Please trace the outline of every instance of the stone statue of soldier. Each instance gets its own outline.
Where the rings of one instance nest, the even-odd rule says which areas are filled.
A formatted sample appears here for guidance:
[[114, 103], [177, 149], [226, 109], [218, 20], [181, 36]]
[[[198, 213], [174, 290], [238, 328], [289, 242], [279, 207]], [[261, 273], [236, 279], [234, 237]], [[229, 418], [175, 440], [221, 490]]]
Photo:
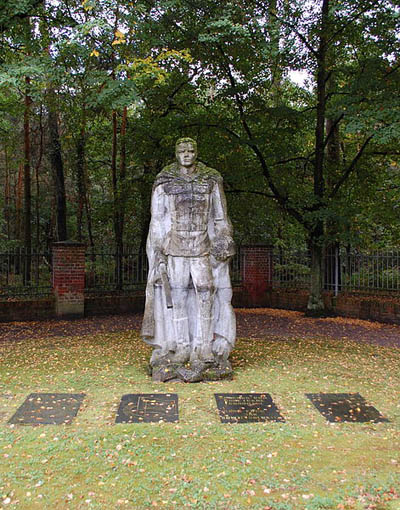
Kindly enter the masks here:
[[232, 237], [232, 227], [227, 215], [226, 201], [220, 174], [197, 160], [197, 144], [192, 138], [181, 138], [176, 143], [176, 162], [164, 168], [157, 176], [153, 186], [151, 206], [151, 220], [147, 242], [147, 253], [149, 261], [149, 272], [146, 290], [146, 303], [142, 331], [143, 339], [154, 347], [150, 363], [153, 379], [157, 381], [178, 380], [189, 382], [216, 379], [231, 376], [232, 370], [228, 358], [234, 345], [236, 332], [235, 317], [231, 303], [232, 293], [229, 272], [229, 260], [234, 254], [234, 243]]

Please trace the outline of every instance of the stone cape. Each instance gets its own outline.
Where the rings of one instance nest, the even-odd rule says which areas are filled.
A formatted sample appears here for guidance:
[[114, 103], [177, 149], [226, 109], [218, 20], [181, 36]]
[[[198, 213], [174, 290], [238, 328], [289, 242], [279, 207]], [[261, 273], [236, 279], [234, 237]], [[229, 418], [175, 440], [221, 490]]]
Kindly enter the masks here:
[[[146, 302], [141, 334], [145, 342], [154, 347], [151, 363], [154, 379], [154, 368], [161, 364], [173, 365], [173, 361], [168, 359], [174, 353], [175, 343], [173, 324], [174, 310], [167, 307], [165, 292], [161, 284], [157, 281], [156, 266], [155, 262], [158, 238], [167, 239], [171, 228], [171, 212], [168, 208], [163, 215], [162, 226], [155, 224], [152, 208], [152, 220], [147, 241], [147, 254], [149, 262], [149, 270], [146, 291]], [[235, 316], [231, 305], [232, 291], [229, 272], [229, 259], [223, 260], [217, 260], [213, 255], [211, 250], [210, 258], [213, 282], [215, 290], [212, 309], [212, 315], [214, 338], [213, 345], [219, 354], [216, 358], [218, 362], [210, 369], [208, 375], [209, 379], [224, 377], [231, 373], [228, 357], [234, 346], [236, 334], [236, 327]], [[234, 253], [234, 248], [231, 236], [231, 226], [226, 214], [226, 205], [222, 187], [222, 177], [217, 171], [197, 161], [193, 181], [201, 185], [208, 185], [217, 191], [225, 217], [225, 225], [221, 232], [215, 232], [214, 218], [210, 216], [208, 220], [208, 235], [211, 245], [217, 247], [222, 246]], [[182, 178], [177, 164], [173, 163], [162, 170], [157, 176], [153, 186], [153, 197], [155, 192], [163, 194], [165, 189], [173, 183], [178, 183]], [[188, 290], [187, 303], [190, 339], [192, 339], [197, 326], [197, 304], [195, 288], [191, 285]], [[174, 378], [176, 368], [180, 369], [182, 373], [178, 378], [187, 381], [201, 380], [208, 377], [199, 377], [192, 373], [188, 373], [186, 368], [175, 366], [173, 370], [167, 369], [167, 373], [161, 376], [161, 380], [166, 380]], [[164, 228], [161, 234], [157, 229]]]

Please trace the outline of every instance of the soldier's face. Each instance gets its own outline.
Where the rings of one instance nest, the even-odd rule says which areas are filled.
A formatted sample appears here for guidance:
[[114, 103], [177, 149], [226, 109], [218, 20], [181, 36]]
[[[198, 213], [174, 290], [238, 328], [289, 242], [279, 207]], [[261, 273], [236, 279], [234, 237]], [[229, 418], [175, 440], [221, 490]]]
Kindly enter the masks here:
[[177, 146], [176, 151], [176, 157], [179, 165], [183, 167], [190, 167], [194, 164], [196, 160], [197, 154], [195, 147], [190, 143], [182, 143]]

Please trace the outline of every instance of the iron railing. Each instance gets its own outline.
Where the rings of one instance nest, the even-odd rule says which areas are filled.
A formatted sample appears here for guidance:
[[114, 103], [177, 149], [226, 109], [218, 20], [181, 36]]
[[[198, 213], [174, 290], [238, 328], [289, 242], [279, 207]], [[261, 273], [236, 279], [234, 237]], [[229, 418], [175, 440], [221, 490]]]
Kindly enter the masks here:
[[[336, 296], [340, 292], [363, 292], [367, 293], [400, 292], [400, 251], [362, 253], [357, 251], [341, 249], [337, 247], [329, 250], [325, 253], [323, 266], [325, 290], [333, 291]], [[297, 252], [291, 253], [275, 251], [272, 255], [273, 259], [272, 284], [274, 288], [294, 288], [301, 289], [309, 287], [311, 278], [311, 256], [309, 252]]]
[[0, 254], [0, 299], [5, 299], [22, 296], [43, 296], [50, 295], [52, 291], [51, 279], [52, 267], [52, 257], [50, 252], [36, 251], [27, 252], [24, 248], [19, 247]]
[[325, 257], [325, 286], [327, 290], [332, 290], [337, 294], [342, 291], [351, 292], [400, 292], [400, 251], [376, 252], [363, 253], [336, 248], [327, 253]]
[[[335, 248], [325, 253], [324, 264], [324, 288], [337, 294], [341, 292], [400, 293], [400, 251], [360, 253], [356, 251]], [[86, 271], [85, 292], [90, 293], [113, 292], [124, 292], [144, 288], [147, 278], [148, 264], [146, 255], [144, 251], [139, 252], [131, 247], [125, 247], [122, 255], [111, 249], [86, 253]], [[26, 296], [43, 296], [50, 295], [52, 291], [51, 279], [52, 265], [51, 253], [34, 251], [29, 254], [22, 248], [16, 248], [0, 254], [0, 299], [16, 298]], [[311, 276], [311, 258], [309, 252], [290, 252], [276, 249], [271, 253], [272, 261], [272, 279], [271, 283], [274, 288], [282, 288], [305, 289], [309, 288]], [[233, 286], [241, 283], [245, 253], [239, 249], [231, 262], [231, 278]]]
[[[122, 255], [118, 254], [115, 250], [101, 251], [86, 254], [85, 291], [91, 293], [101, 292], [105, 291], [122, 292], [143, 288], [147, 282], [148, 265], [147, 256], [144, 250], [138, 252], [130, 247], [125, 247]], [[237, 254], [231, 259], [231, 278], [233, 284], [240, 284], [241, 280], [241, 270], [243, 262], [243, 256], [238, 249]]]
[[244, 252], [238, 246], [236, 252], [232, 258], [230, 262], [230, 273], [231, 281], [232, 285], [240, 285], [242, 281], [242, 273], [244, 265]]
[[99, 250], [93, 253], [86, 253], [85, 282], [85, 291], [91, 293], [106, 291], [129, 291], [144, 287], [147, 281], [148, 265], [146, 254], [143, 250], [139, 252], [132, 248], [126, 246], [121, 254], [115, 250]]
[[309, 253], [300, 251], [294, 252], [289, 252], [275, 249], [272, 253], [272, 286], [282, 288], [294, 288], [299, 289], [308, 288], [310, 284], [311, 274], [311, 257]]

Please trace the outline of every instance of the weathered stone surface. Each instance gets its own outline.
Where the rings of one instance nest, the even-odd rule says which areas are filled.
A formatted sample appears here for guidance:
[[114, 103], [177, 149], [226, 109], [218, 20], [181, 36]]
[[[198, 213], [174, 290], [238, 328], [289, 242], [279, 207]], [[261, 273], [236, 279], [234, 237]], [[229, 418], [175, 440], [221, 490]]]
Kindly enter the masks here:
[[154, 382], [166, 382], [170, 380], [178, 378], [177, 377], [177, 365], [166, 365], [164, 366], [158, 366], [153, 368], [152, 371], [152, 378]]
[[178, 396], [175, 394], [127, 394], [122, 397], [119, 407], [116, 419], [116, 423], [147, 423], [164, 421], [167, 422], [177, 422], [179, 418], [178, 413]]
[[265, 393], [233, 393], [229, 394], [215, 394], [216, 401], [220, 416], [221, 423], [247, 423], [271, 421], [280, 422], [285, 421], [269, 394]]
[[229, 360], [223, 360], [220, 364], [216, 364], [210, 367], [207, 367], [203, 372], [203, 380], [207, 381], [207, 380], [211, 381], [223, 379], [231, 379], [233, 375], [232, 367]]
[[77, 414], [77, 413], [86, 394], [52, 393], [31, 393], [8, 422], [12, 424], [29, 425], [35, 425], [48, 424], [52, 425], [61, 424], [70, 424]]
[[203, 380], [213, 380], [230, 376], [232, 370], [227, 361], [235, 342], [236, 330], [235, 316], [231, 305], [232, 291], [229, 274], [229, 261], [234, 253], [231, 224], [228, 218], [221, 177], [218, 172], [197, 161], [197, 145], [192, 139], [179, 139], [176, 145], [176, 163], [168, 166], [158, 175], [153, 187], [151, 212], [152, 216], [147, 243], [147, 253], [149, 261], [149, 272], [146, 290], [146, 304], [142, 330], [143, 339], [154, 347], [151, 359], [153, 380], [166, 382], [175, 378], [187, 382], [197, 382]]
[[389, 420], [382, 416], [376, 408], [366, 402], [364, 398], [358, 393], [317, 393], [315, 394], [306, 394], [318, 411], [330, 422], [388, 422]]
[[149, 372], [154, 382], [165, 382], [169, 381], [176, 382], [188, 382], [192, 383], [204, 381], [212, 381], [232, 378], [233, 373], [231, 363], [227, 360], [222, 360], [219, 362], [205, 362], [197, 361], [178, 364], [164, 358], [161, 362], [158, 359], [153, 368], [150, 364]]

